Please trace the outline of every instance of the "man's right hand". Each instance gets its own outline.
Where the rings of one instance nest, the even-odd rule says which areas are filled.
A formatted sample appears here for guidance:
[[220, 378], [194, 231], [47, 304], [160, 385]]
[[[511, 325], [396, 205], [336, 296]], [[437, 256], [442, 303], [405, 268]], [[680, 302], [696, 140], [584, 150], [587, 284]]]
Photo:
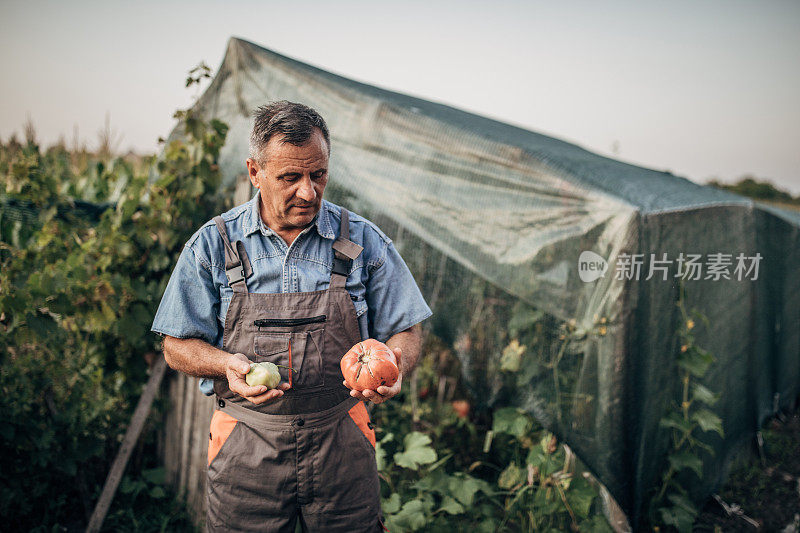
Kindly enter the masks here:
[[260, 404], [282, 396], [285, 390], [290, 388], [289, 383], [282, 383], [275, 389], [268, 389], [264, 385], [252, 387], [246, 383], [245, 376], [250, 370], [251, 361], [243, 354], [237, 353], [231, 355], [226, 362], [226, 376], [230, 390], [255, 404]]

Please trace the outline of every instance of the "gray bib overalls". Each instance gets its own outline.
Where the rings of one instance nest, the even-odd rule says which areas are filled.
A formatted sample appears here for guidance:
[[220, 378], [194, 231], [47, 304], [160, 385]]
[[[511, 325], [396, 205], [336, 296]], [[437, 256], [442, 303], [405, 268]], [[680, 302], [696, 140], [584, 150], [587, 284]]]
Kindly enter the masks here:
[[260, 294], [247, 292], [246, 278], [252, 270], [241, 242], [230, 243], [222, 217], [214, 218], [225, 246], [226, 273], [233, 295], [227, 312], [223, 337], [223, 349], [230, 353], [243, 353], [253, 362], [269, 361], [295, 369], [295, 373], [280, 366], [282, 381], [292, 384], [283, 396], [258, 406], [230, 391], [226, 379], [215, 379], [217, 408], [211, 422], [208, 462], [208, 509], [206, 525], [208, 531], [276, 531], [294, 533], [298, 517], [305, 532], [374, 531], [382, 530], [378, 479], [374, 450], [375, 438], [365, 405], [350, 396], [342, 381], [340, 358], [361, 339], [355, 308], [344, 284], [352, 262], [363, 249], [349, 239], [349, 214], [342, 208], [340, 235], [333, 245], [335, 258], [329, 289], [313, 292]]

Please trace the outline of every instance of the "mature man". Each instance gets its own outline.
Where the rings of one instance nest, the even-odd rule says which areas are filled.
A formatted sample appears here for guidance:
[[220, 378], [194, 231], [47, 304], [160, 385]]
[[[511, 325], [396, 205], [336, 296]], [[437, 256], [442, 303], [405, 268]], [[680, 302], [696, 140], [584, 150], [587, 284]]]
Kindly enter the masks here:
[[[164, 335], [164, 353], [169, 366], [193, 376], [212, 378], [217, 407], [210, 425], [207, 528], [211, 531], [294, 531], [298, 517], [305, 531], [380, 531], [382, 524], [374, 450], [375, 436], [363, 401], [380, 403], [398, 394], [403, 378], [417, 362], [421, 345], [419, 322], [432, 315], [411, 275], [391, 241], [371, 222], [323, 199], [328, 173], [330, 146], [329, 131], [322, 117], [304, 105], [281, 101], [257, 109], [246, 166], [252, 183], [259, 190], [252, 200], [217, 217], [200, 228], [185, 245], [168, 285], [151, 329]], [[386, 343], [400, 360], [400, 380], [393, 386], [358, 392], [345, 387], [339, 365], [343, 353], [368, 336]], [[276, 389], [246, 384], [245, 377], [253, 361], [278, 363], [283, 380]]]

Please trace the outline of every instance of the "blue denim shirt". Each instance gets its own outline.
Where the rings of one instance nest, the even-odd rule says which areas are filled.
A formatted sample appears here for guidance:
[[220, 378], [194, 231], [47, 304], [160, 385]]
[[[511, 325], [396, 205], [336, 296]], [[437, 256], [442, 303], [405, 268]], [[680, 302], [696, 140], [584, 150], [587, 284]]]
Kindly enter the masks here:
[[[246, 281], [248, 291], [254, 293], [310, 292], [328, 288], [334, 259], [332, 245], [339, 233], [340, 207], [324, 200], [315, 221], [298, 236], [290, 246], [264, 224], [259, 213], [259, 192], [250, 201], [222, 214], [231, 242], [242, 240], [254, 271]], [[432, 313], [422, 296], [410, 272], [389, 238], [371, 222], [352, 212], [350, 219], [350, 239], [365, 248], [359, 257], [352, 262], [346, 285], [355, 306], [362, 337], [371, 337], [384, 342], [394, 335], [428, 318]], [[153, 322], [152, 331], [178, 338], [199, 338], [221, 349], [226, 314], [233, 292], [226, 279], [223, 243], [213, 220], [203, 225], [187, 242], [172, 273]], [[209, 379], [200, 386], [207, 393], [211, 383]]]

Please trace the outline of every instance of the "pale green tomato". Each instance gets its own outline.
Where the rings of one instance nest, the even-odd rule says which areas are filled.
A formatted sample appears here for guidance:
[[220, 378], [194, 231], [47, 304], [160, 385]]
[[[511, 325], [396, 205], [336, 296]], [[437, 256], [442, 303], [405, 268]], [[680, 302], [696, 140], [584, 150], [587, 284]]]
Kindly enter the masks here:
[[251, 363], [251, 368], [246, 377], [246, 381], [249, 386], [257, 386], [264, 385], [271, 389], [275, 388], [280, 383], [281, 377], [278, 368], [274, 363], [268, 362], [262, 362], [260, 363]]

